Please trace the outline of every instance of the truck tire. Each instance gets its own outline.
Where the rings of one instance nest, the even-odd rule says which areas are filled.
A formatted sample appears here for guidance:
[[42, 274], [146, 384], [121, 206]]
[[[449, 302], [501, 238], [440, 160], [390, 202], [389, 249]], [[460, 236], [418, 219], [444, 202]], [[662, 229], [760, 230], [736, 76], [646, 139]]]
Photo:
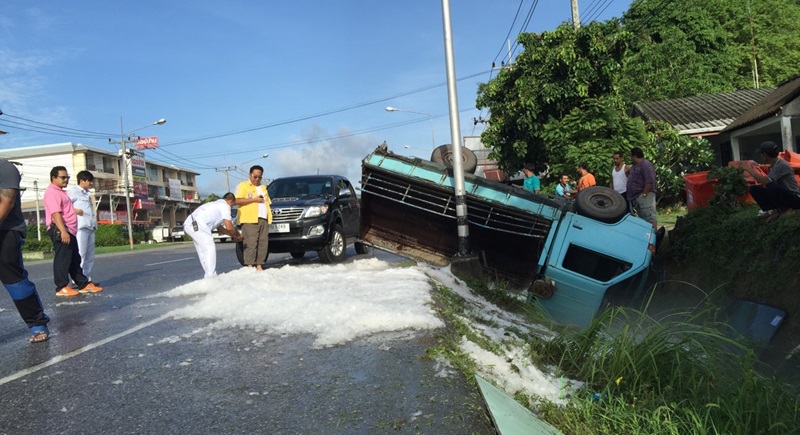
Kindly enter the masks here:
[[614, 223], [619, 221], [628, 211], [628, 206], [622, 196], [614, 190], [608, 187], [600, 186], [593, 186], [579, 192], [575, 200], [575, 209], [578, 214], [584, 216], [606, 223]]
[[356, 253], [360, 255], [364, 255], [369, 253], [369, 246], [363, 243], [359, 242], [354, 242], [354, 246]]
[[[431, 161], [443, 164], [449, 168], [453, 168], [453, 152], [450, 144], [445, 144], [434, 149], [431, 155]], [[477, 167], [477, 157], [474, 152], [465, 147], [461, 147], [461, 151], [462, 167], [463, 171], [471, 174], [474, 173]]]
[[322, 263], [335, 263], [343, 261], [345, 257], [346, 241], [342, 228], [339, 224], [336, 224], [330, 237], [328, 244], [317, 252]]
[[[245, 265], [243, 257], [243, 242], [241, 241], [237, 241], [236, 243], [235, 250], [237, 259], [240, 264], [240, 265], [244, 266]], [[266, 257], [263, 266], [262, 264], [262, 268], [266, 268], [266, 263], [269, 256], [268, 252]]]
[[305, 253], [305, 251], [301, 251], [297, 252], [291, 252], [290, 254], [292, 258], [299, 259], [304, 257]]

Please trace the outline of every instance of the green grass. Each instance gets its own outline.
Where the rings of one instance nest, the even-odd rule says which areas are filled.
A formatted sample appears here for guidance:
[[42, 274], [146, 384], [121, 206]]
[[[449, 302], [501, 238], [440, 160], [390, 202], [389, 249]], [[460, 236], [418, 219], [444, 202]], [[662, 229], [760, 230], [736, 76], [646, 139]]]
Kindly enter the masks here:
[[[171, 242], [169, 243], [160, 243], [146, 244], [142, 243], [133, 245], [133, 250], [146, 250], [162, 248], [167, 247], [172, 247], [190, 242]], [[130, 244], [119, 246], [113, 246], [95, 247], [95, 254], [101, 254], [121, 252], [130, 251], [131, 249]]]
[[[586, 330], [556, 329], [556, 337], [551, 339], [514, 330], [508, 333], [509, 338], [516, 337], [527, 350], [531, 364], [541, 367], [556, 367], [556, 375], [584, 382], [584, 388], [574, 393], [565, 405], [557, 405], [535, 397], [515, 396], [523, 406], [527, 406], [566, 434], [781, 434], [800, 432], [800, 401], [793, 387], [777, 379], [761, 375], [753, 351], [746, 345], [733, 339], [726, 326], [716, 322], [713, 304], [708, 309], [690, 312], [675, 312], [659, 320], [648, 317], [645, 313], [625, 308], [616, 308], [605, 311]], [[490, 321], [477, 318], [466, 301], [448, 288], [436, 284], [434, 298], [438, 310], [448, 325], [440, 347], [429, 349], [429, 353], [446, 357], [470, 379], [478, 368], [459, 348], [463, 336], [493, 353], [502, 354], [502, 348], [470, 327], [470, 322], [485, 323]], [[472, 291], [535, 323], [541, 316], [521, 302], [516, 293], [487, 283], [471, 282]]]

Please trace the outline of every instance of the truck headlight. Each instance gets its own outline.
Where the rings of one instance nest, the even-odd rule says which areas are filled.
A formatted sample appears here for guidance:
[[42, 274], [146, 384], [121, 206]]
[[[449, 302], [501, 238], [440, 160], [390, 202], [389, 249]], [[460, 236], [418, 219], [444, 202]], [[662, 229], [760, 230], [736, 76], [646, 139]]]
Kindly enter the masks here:
[[318, 216], [323, 215], [328, 212], [328, 208], [327, 204], [322, 206], [312, 206], [307, 209], [304, 214], [304, 217], [314, 217]]

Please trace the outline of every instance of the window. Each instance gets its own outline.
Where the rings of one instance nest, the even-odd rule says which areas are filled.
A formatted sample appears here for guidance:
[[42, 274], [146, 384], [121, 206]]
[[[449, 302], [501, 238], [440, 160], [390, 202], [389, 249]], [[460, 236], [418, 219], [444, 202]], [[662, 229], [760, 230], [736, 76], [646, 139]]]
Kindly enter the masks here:
[[588, 249], [575, 245], [571, 244], [564, 259], [563, 264], [564, 268], [601, 282], [606, 282], [623, 273], [631, 268], [632, 264]]

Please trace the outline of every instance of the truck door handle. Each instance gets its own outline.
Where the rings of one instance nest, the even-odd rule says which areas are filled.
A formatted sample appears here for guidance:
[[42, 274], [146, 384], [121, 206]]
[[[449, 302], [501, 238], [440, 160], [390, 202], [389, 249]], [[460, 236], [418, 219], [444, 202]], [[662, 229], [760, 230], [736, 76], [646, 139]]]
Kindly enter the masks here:
[[572, 226], [577, 229], [581, 230], [583, 229], [581, 225], [576, 224], [574, 222]]

